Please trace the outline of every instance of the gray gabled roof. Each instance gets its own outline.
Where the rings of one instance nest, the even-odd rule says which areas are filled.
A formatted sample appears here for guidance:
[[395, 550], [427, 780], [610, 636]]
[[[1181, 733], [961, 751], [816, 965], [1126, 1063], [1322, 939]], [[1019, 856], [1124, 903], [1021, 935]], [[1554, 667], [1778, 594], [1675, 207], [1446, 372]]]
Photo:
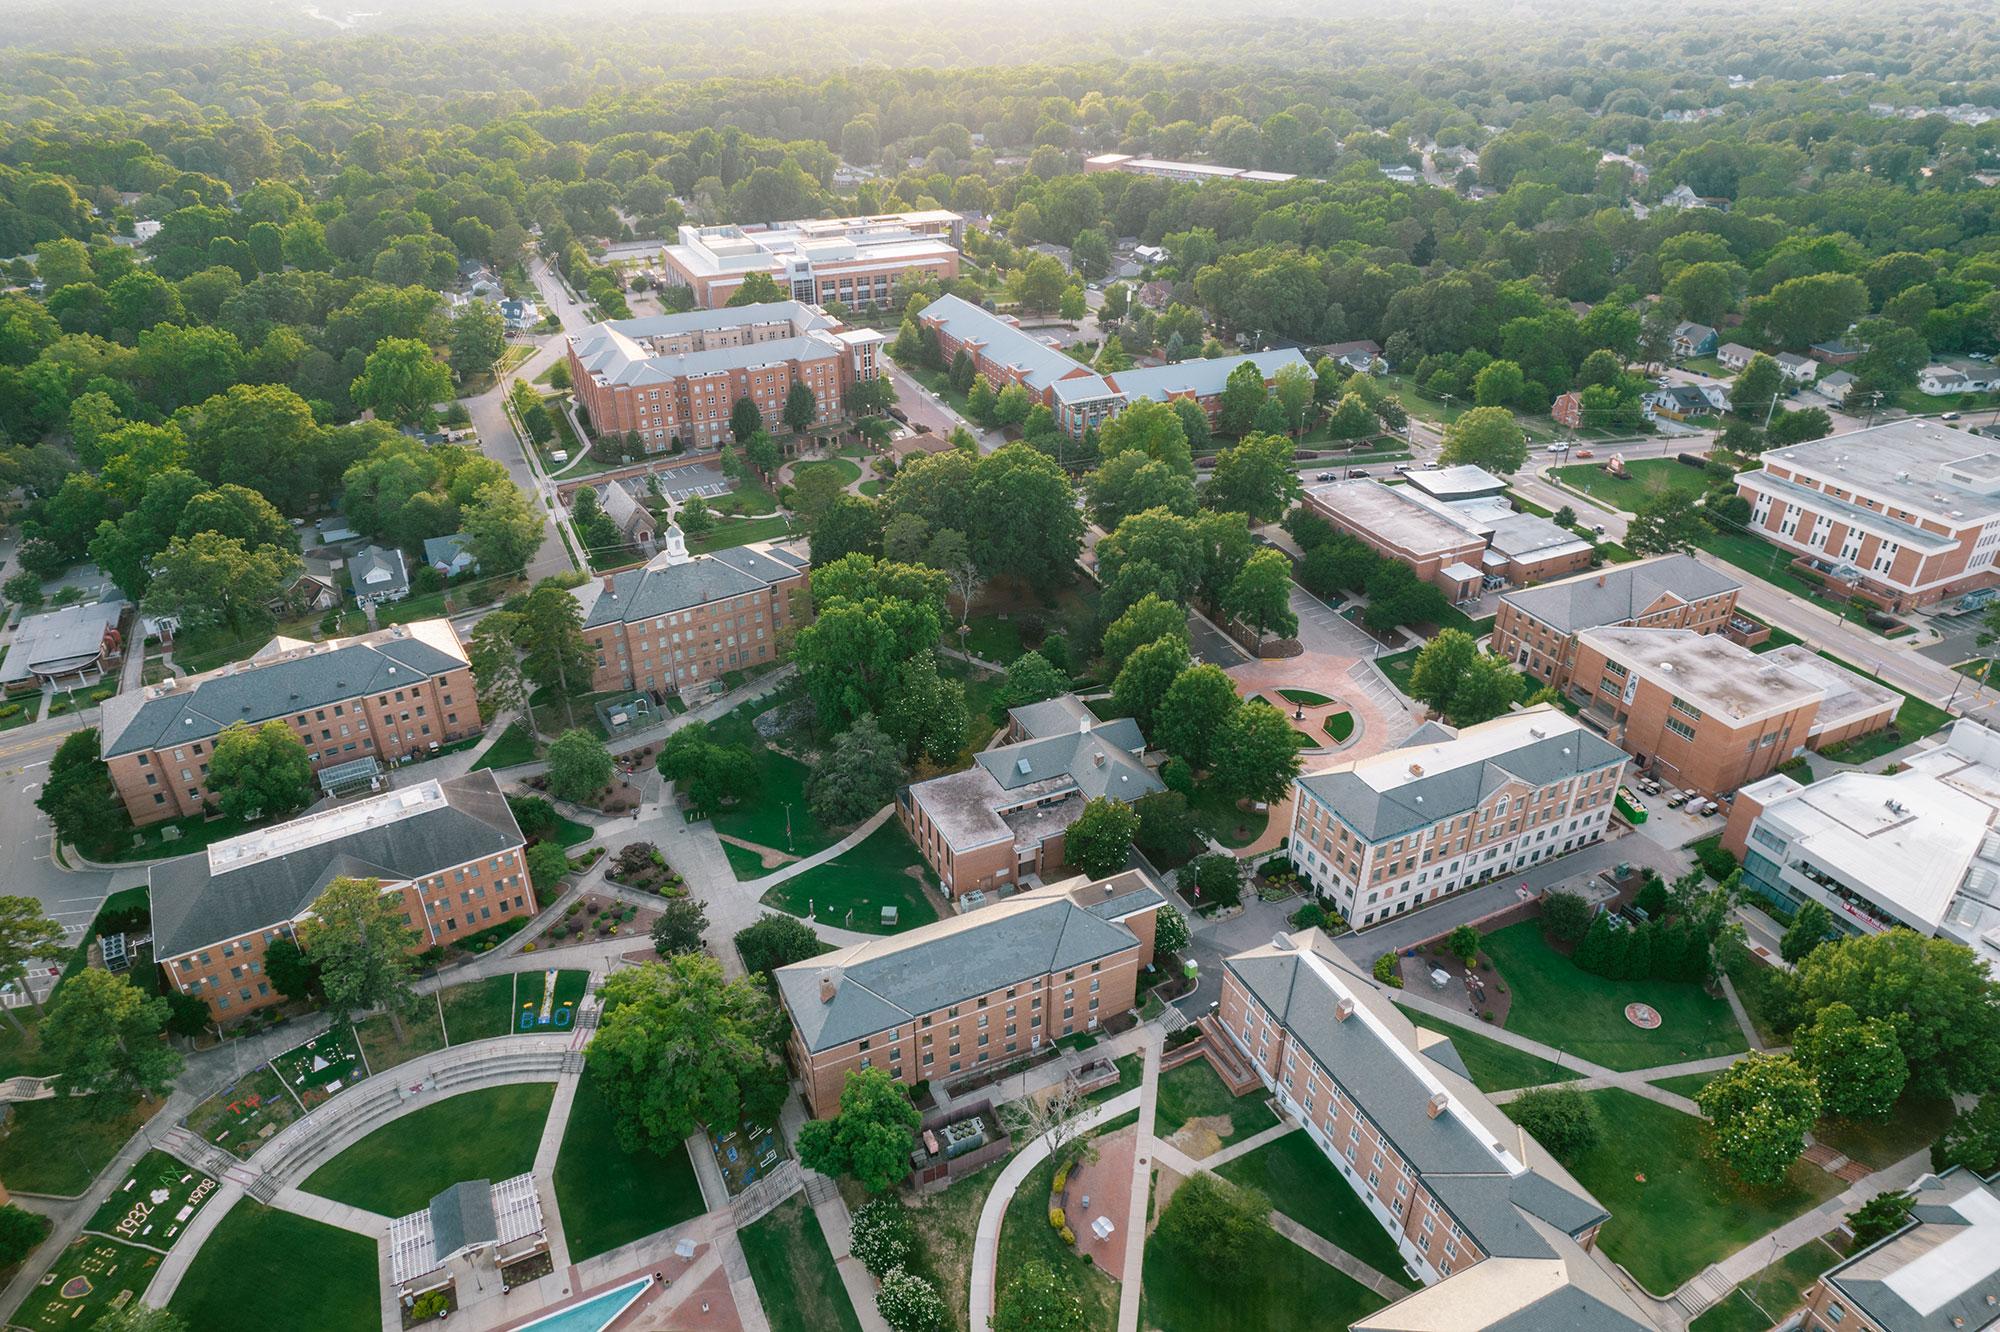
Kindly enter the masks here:
[[620, 621], [630, 622], [690, 609], [733, 596], [759, 592], [805, 571], [805, 561], [778, 546], [743, 546], [696, 556], [684, 563], [670, 563], [663, 552], [641, 567], [615, 574], [608, 590], [601, 580], [581, 585], [574, 591], [584, 609], [586, 629]]
[[466, 666], [467, 662], [416, 636], [398, 636], [392, 632], [259, 665], [254, 659], [224, 672], [106, 700], [102, 729], [104, 757], [151, 751], [188, 741], [209, 739], [234, 722], [255, 724], [398, 687]]
[[456, 1183], [432, 1198], [429, 1206], [435, 1254], [441, 1263], [472, 1245], [492, 1244], [499, 1236], [493, 1204], [491, 1183], [485, 1179]]
[[400, 549], [370, 545], [365, 547], [354, 556], [349, 565], [350, 581], [357, 594], [371, 595], [400, 588], [407, 589], [409, 584], [406, 562]]
[[[969, 913], [777, 969], [775, 976], [782, 998], [807, 1049], [818, 1053], [912, 1021], [916, 1017], [1015, 984], [1112, 956], [1137, 946], [1137, 937], [1121, 920], [1163, 904], [1165, 899], [1142, 873], [1130, 871], [1101, 883], [1107, 889], [1083, 906], [1071, 895], [1099, 887], [1076, 880], [1026, 892]], [[821, 999], [821, 976], [830, 978], [835, 989], [830, 1003]]]
[[[337, 876], [407, 881], [520, 847], [524, 839], [492, 772], [481, 770], [455, 779], [396, 790], [347, 805], [325, 805], [294, 824], [337, 810], [353, 814], [343, 835], [314, 840], [290, 824], [242, 835], [201, 852], [157, 864], [150, 870], [150, 892], [156, 956], [163, 960], [299, 918]], [[281, 839], [294, 849], [262, 856], [231, 856], [231, 850], [257, 838]], [[361, 807], [386, 811], [381, 819], [360, 818]], [[395, 815], [399, 800], [412, 812]]]
[[1086, 365], [993, 314], [956, 296], [945, 294], [925, 307], [918, 318], [935, 322], [956, 341], [980, 343], [985, 356], [993, 363], [1019, 371], [1024, 382], [1038, 392], [1071, 375], [1084, 375], [1102, 382]]
[[974, 758], [1003, 791], [1010, 791], [1059, 775], [1068, 777], [1087, 798], [1108, 795], [1129, 803], [1163, 788], [1157, 777], [1133, 756], [1145, 745], [1132, 719], [1120, 719], [1085, 732], [1066, 733], [983, 751]]
[[1684, 603], [1741, 589], [1740, 582], [1686, 554], [1675, 553], [1508, 592], [1501, 599], [1553, 629], [1569, 633], [1632, 621], [1667, 596]]

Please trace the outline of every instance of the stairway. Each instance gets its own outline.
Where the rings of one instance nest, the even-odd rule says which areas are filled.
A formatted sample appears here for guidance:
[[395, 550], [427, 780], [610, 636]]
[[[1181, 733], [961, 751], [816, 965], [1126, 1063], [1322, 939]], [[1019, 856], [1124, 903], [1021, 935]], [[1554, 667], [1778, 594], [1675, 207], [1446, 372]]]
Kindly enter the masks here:
[[1204, 1033], [1204, 1053], [1217, 1073], [1234, 1095], [1243, 1095], [1262, 1086], [1256, 1071], [1228, 1037], [1221, 1024], [1213, 1015], [1205, 1015], [1196, 1023]]
[[1716, 1265], [1710, 1265], [1677, 1290], [1673, 1298], [1691, 1320], [1729, 1295], [1734, 1287]]

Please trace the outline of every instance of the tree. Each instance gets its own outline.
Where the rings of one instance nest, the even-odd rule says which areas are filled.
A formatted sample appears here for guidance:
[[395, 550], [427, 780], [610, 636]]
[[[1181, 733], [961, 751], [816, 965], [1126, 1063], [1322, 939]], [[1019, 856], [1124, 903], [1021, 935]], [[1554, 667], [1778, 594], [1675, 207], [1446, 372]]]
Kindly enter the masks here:
[[1031, 1259], [1017, 1268], [998, 1295], [990, 1322], [991, 1332], [1085, 1332], [1088, 1322], [1081, 1300], [1069, 1283], [1059, 1278], [1048, 1264], [1038, 1259]]
[[1210, 508], [1244, 513], [1255, 522], [1275, 521], [1296, 498], [1300, 488], [1296, 473], [1291, 468], [1293, 446], [1287, 437], [1275, 434], [1256, 434], [1220, 451], [1203, 498]]
[[1908, 1192], [1896, 1191], [1881, 1191], [1847, 1215], [1847, 1225], [1854, 1238], [1856, 1249], [1866, 1248], [1896, 1233], [1909, 1222], [1914, 1195]]
[[1984, 1176], [2000, 1167], [2000, 1092], [1988, 1091], [1971, 1108], [1957, 1110], [1934, 1146], [1931, 1155], [1933, 1169], [1941, 1171], [1958, 1164]]
[[1474, 399], [1479, 407], [1511, 408], [1525, 405], [1526, 380], [1520, 366], [1513, 361], [1496, 360], [1484, 367], [1474, 378]]
[[729, 419], [731, 435], [738, 446], [746, 446], [753, 435], [764, 428], [762, 413], [754, 399], [747, 395], [736, 398], [732, 405]]
[[1150, 729], [1156, 712], [1169, 690], [1189, 664], [1188, 644], [1184, 638], [1166, 636], [1141, 646], [1130, 653], [1114, 679], [1112, 696], [1120, 709], [1137, 719], [1143, 729]]
[[656, 952], [663, 956], [701, 951], [705, 932], [709, 924], [703, 904], [692, 896], [670, 900], [662, 908], [652, 930], [652, 939]]
[[1581, 942], [1588, 932], [1595, 912], [1589, 903], [1579, 894], [1565, 891], [1549, 891], [1541, 896], [1541, 920], [1544, 931], [1554, 939], [1573, 946]]
[[386, 338], [366, 358], [361, 376], [353, 380], [349, 391], [354, 402], [397, 424], [423, 423], [431, 420], [435, 403], [451, 397], [452, 386], [449, 368], [435, 359], [429, 346], [414, 338]]
[[1152, 1239], [1184, 1263], [1197, 1266], [1211, 1281], [1238, 1285], [1252, 1280], [1254, 1265], [1248, 1261], [1258, 1237], [1268, 1231], [1269, 1200], [1256, 1191], [1231, 1183], [1212, 1173], [1200, 1172], [1184, 1180], [1161, 1215]]
[[1334, 439], [1354, 441], [1378, 433], [1378, 416], [1362, 397], [1354, 393], [1348, 393], [1339, 399], [1328, 418], [1327, 430]]
[[883, 732], [873, 714], [864, 713], [840, 735], [812, 770], [806, 786], [807, 805], [815, 819], [828, 828], [859, 822], [887, 804], [907, 778], [899, 746]]
[[883, 513], [879, 505], [871, 498], [838, 492], [811, 523], [811, 546], [816, 561], [832, 562], [852, 553], [873, 555], [880, 552], [883, 533]]
[[604, 983], [604, 1007], [598, 1033], [587, 1048], [586, 1061], [591, 1078], [612, 1109], [615, 1133], [622, 1148], [671, 1155], [702, 1124], [732, 1123], [745, 1116], [768, 1124], [781, 1108], [789, 1089], [779, 1052], [786, 1027], [763, 988], [746, 980], [725, 982], [719, 961], [702, 954], [678, 954], [659, 962], [617, 970]]
[[591, 803], [612, 780], [613, 763], [604, 743], [594, 733], [580, 729], [571, 729], [550, 742], [547, 753], [547, 785], [551, 795], [582, 804]]
[[885, 1192], [909, 1174], [909, 1158], [921, 1118], [906, 1090], [883, 1068], [865, 1068], [848, 1072], [840, 1096], [838, 1113], [831, 1118], [811, 1120], [800, 1131], [796, 1143], [802, 1164], [823, 1174], [852, 1176], [871, 1193]]
[[1420, 649], [1413, 664], [1409, 688], [1410, 696], [1427, 705], [1437, 714], [1444, 714], [1479, 653], [1476, 642], [1470, 634], [1458, 629], [1443, 629]]
[[781, 412], [781, 421], [795, 433], [804, 432], [812, 425], [818, 414], [818, 404], [812, 389], [801, 381], [794, 381], [788, 390]]
[[[41, 1002], [28, 982], [27, 971], [30, 962], [36, 960], [53, 961], [67, 956], [63, 927], [44, 912], [39, 900], [24, 896], [0, 896], [0, 974], [13, 984], [18, 992], [26, 994], [40, 1011]], [[24, 1030], [12, 1007], [1, 1010], [18, 1033]]]
[[1185, 917], [1172, 905], [1162, 907], [1156, 914], [1155, 924], [1154, 945], [1157, 954], [1178, 954], [1189, 946], [1191, 934]]
[[1439, 461], [1441, 465], [1476, 465], [1494, 473], [1509, 475], [1519, 470], [1526, 462], [1526, 439], [1511, 412], [1502, 407], [1482, 406], [1464, 412], [1446, 427]]
[[1110, 334], [1105, 339], [1092, 365], [1101, 374], [1114, 374], [1131, 368], [1131, 358], [1117, 334]]
[[1837, 932], [1832, 914], [1825, 906], [1813, 899], [1806, 899], [1801, 904], [1780, 941], [1780, 954], [1784, 961], [1795, 966], [1816, 948], [1834, 936]]
[[876, 1298], [878, 1314], [892, 1332], [937, 1332], [948, 1320], [948, 1311], [942, 1299], [929, 1281], [900, 1267], [889, 1270], [881, 1279]]
[[166, 1309], [154, 1308], [135, 1300], [122, 1308], [105, 1313], [91, 1324], [90, 1332], [190, 1332], [182, 1318]]
[[1100, 655], [1113, 679], [1127, 659], [1138, 648], [1161, 638], [1178, 637], [1185, 647], [1187, 637], [1187, 611], [1182, 607], [1164, 600], [1156, 594], [1148, 593], [1126, 610], [1105, 629], [1100, 641]]
[[1231, 713], [1214, 742], [1213, 779], [1223, 791], [1239, 799], [1271, 803], [1282, 799], [1302, 766], [1297, 735], [1281, 712], [1263, 700], [1252, 698]]
[[1911, 1073], [1909, 1091], [1922, 1096], [1981, 1091], [1993, 1085], [1994, 1070], [2000, 1067], [2000, 1014], [1995, 982], [1970, 949], [1947, 939], [1924, 938], [1902, 928], [1878, 934], [1848, 937], [1813, 950], [1797, 967], [1796, 994], [1808, 1014], [1834, 1003], [1845, 1003], [1862, 1019], [1881, 1018], [1892, 1024]]
[[1771, 421], [1767, 431], [1767, 441], [1773, 448], [1821, 439], [1832, 433], [1833, 425], [1830, 415], [1825, 409], [1815, 407], [1794, 411], [1780, 411]]
[[182, 1067], [182, 1057], [160, 1040], [169, 1012], [167, 1002], [140, 991], [127, 976], [83, 967], [68, 974], [47, 1009], [39, 1030], [40, 1047], [67, 1094], [96, 1094], [90, 1111], [109, 1118], [123, 1112], [122, 1098], [105, 1093], [139, 1093], [153, 1098], [167, 1092]]
[[1816, 1080], [1825, 1114], [1842, 1118], [1883, 1119], [1891, 1112], [1911, 1074], [1892, 1025], [1882, 1018], [1860, 1019], [1848, 1005], [1836, 1002], [1818, 1010], [1810, 1024], [1801, 1027], [1794, 1037], [1794, 1055]]
[[547, 533], [543, 519], [531, 509], [522, 491], [509, 480], [496, 480], [475, 490], [472, 504], [462, 507], [462, 528], [477, 569], [488, 576], [515, 573], [523, 570], [539, 549]]
[[402, 1038], [402, 1020], [415, 1006], [413, 950], [421, 936], [405, 922], [401, 894], [385, 894], [378, 879], [335, 878], [312, 904], [311, 919], [305, 927], [305, 944], [319, 969], [319, 981], [328, 1005], [343, 1022], [355, 1014], [380, 1007], [387, 1013], [399, 1042]]
[[1634, 517], [1628, 525], [1625, 545], [1637, 555], [1655, 555], [1693, 550], [1707, 530], [1699, 512], [1689, 505], [1683, 497], [1671, 491], [1664, 491], [1640, 501]]
[[916, 1248], [917, 1236], [910, 1212], [896, 1197], [877, 1197], [853, 1209], [850, 1251], [870, 1272], [879, 1278], [891, 1270], [901, 1268]]
[[72, 845], [99, 846], [105, 837], [130, 824], [101, 757], [98, 728], [88, 727], [66, 734], [50, 760], [47, 778], [35, 799], [36, 807], [49, 816], [59, 838]]
[[1212, 853], [1198, 857], [1182, 867], [1177, 876], [1177, 884], [1183, 895], [1207, 905], [1226, 907], [1237, 905], [1241, 899], [1244, 865], [1228, 853]]
[[1068, 276], [1060, 262], [1047, 254], [1036, 254], [1021, 271], [1016, 281], [1016, 296], [1026, 309], [1034, 311], [1046, 311], [1055, 309], [1066, 286]]
[[1219, 401], [1217, 428], [1226, 434], [1240, 437], [1251, 430], [1257, 412], [1266, 401], [1267, 391], [1261, 370], [1253, 361], [1245, 360], [1234, 368], [1227, 377]]
[[1768, 1187], [1782, 1181], [1805, 1147], [1805, 1135], [1820, 1116], [1822, 1102], [1813, 1078], [1793, 1057], [1753, 1052], [1729, 1067], [1702, 1088], [1695, 1098], [1709, 1123], [1716, 1152], [1746, 1183]]
[[1128, 516], [1161, 507], [1183, 517], [1193, 515], [1198, 503], [1194, 482], [1165, 463], [1130, 450], [1105, 461], [1085, 479], [1092, 520], [1107, 531], [1113, 530]]
[[1082, 543], [1083, 520], [1075, 505], [1075, 487], [1056, 461], [1027, 443], [1014, 443], [980, 459], [976, 464], [969, 511], [953, 517], [968, 526], [967, 536], [975, 563], [985, 577], [1015, 576], [1046, 592], [1070, 581]]
[[582, 632], [582, 606], [569, 590], [553, 579], [543, 579], [519, 602], [518, 611], [510, 603], [503, 629], [523, 650], [522, 672], [538, 686], [555, 691], [569, 713], [574, 694], [590, 680], [592, 648]]
[[571, 869], [566, 852], [560, 844], [552, 841], [539, 841], [527, 848], [525, 858], [531, 882], [539, 893], [547, 894], [553, 892]]
[[1461, 727], [1474, 725], [1506, 713], [1523, 691], [1524, 679], [1501, 658], [1479, 653], [1473, 658], [1453, 694], [1446, 712], [1453, 723]]
[[1233, 680], [1218, 666], [1206, 664], [1185, 668], [1168, 688], [1154, 713], [1151, 731], [1155, 743], [1168, 753], [1181, 758], [1198, 771], [1211, 768], [1222, 728], [1240, 704]]
[[224, 814], [247, 823], [263, 817], [282, 818], [305, 808], [314, 799], [314, 771], [305, 746], [285, 721], [273, 720], [254, 727], [239, 721], [224, 728], [215, 740], [210, 761], [209, 786]]
[[264, 962], [265, 971], [273, 987], [288, 999], [303, 1000], [316, 993], [319, 987], [319, 965], [317, 959], [308, 956], [290, 935], [280, 935], [266, 947]]
[[1069, 677], [1051, 663], [1040, 652], [1032, 650], [1023, 654], [1008, 666], [1000, 700], [1010, 708], [1047, 700], [1067, 692], [1070, 686]]
[[1739, 417], [1760, 422], [1771, 412], [1775, 400], [1782, 396], [1785, 383], [1783, 373], [1772, 358], [1762, 353], [1754, 355], [1732, 383], [1730, 394], [1731, 410]]
[[749, 305], [779, 302], [787, 299], [787, 294], [767, 272], [749, 272], [725, 304], [726, 308], [738, 308]]
[[1564, 1088], [1544, 1088], [1524, 1092], [1507, 1106], [1507, 1114], [1560, 1161], [1570, 1162], [1595, 1145], [1601, 1136], [1601, 1126], [1595, 1104], [1584, 1093]]
[[806, 960], [828, 951], [830, 947], [816, 933], [808, 922], [787, 914], [766, 912], [753, 923], [736, 933], [733, 940], [746, 972], [767, 977], [779, 967]]
[[1477, 928], [1471, 925], [1461, 925], [1452, 930], [1448, 937], [1446, 945], [1447, 949], [1461, 960], [1466, 967], [1470, 968], [1476, 959], [1482, 938]]
[[506, 329], [496, 304], [488, 301], [475, 300], [461, 307], [451, 320], [448, 333], [449, 359], [452, 370], [462, 379], [491, 372], [506, 351]]
[[1298, 631], [1297, 615], [1291, 610], [1292, 565], [1288, 556], [1276, 549], [1262, 548], [1251, 555], [1224, 595], [1224, 605], [1229, 615], [1253, 629], [1256, 644], [1261, 648], [1266, 633], [1275, 630], [1280, 638], [1289, 638]]
[[1115, 873], [1125, 865], [1139, 827], [1139, 816], [1128, 804], [1101, 796], [1089, 800], [1066, 834], [1065, 859], [1089, 878], [1103, 878]]
[[199, 532], [190, 537], [174, 536], [155, 561], [143, 603], [150, 614], [175, 617], [184, 632], [222, 626], [247, 639], [270, 623], [268, 607], [279, 598], [301, 566], [297, 556], [275, 546], [246, 547], [242, 541], [213, 532]]
[[1174, 865], [1184, 861], [1199, 835], [1200, 829], [1185, 795], [1178, 790], [1155, 791], [1135, 801], [1131, 807], [1139, 818], [1138, 830], [1133, 839], [1140, 851], [1156, 865]]
[[[0, 1206], [0, 1266], [11, 1268], [20, 1262], [46, 1238], [52, 1226], [48, 1218], [37, 1213], [31, 1212], [11, 1203]], [[102, 1327], [107, 1324], [101, 1319], [91, 1326]]]
[[1313, 415], [1317, 400], [1317, 383], [1313, 371], [1298, 363], [1281, 366], [1274, 376], [1273, 393], [1285, 417], [1287, 431], [1295, 438], [1304, 432], [1309, 421]]

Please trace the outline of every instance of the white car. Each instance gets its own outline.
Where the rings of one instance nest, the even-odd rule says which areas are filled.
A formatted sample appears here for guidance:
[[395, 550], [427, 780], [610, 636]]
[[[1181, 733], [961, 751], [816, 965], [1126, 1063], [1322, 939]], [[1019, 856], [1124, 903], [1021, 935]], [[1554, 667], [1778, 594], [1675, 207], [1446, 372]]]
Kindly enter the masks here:
[[1570, 449], [1570, 444], [1558, 442], [1547, 447], [1546, 452], [1553, 454], [1559, 455], [1567, 453]]

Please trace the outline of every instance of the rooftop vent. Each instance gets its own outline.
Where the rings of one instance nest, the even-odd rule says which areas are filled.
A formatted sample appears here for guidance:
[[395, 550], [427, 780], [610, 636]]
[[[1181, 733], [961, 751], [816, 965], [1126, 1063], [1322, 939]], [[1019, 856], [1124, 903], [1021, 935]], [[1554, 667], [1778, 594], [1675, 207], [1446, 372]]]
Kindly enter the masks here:
[[1335, 1020], [1343, 1022], [1353, 1015], [1355, 1008], [1354, 1000], [1349, 997], [1343, 997], [1337, 1003], [1335, 1009]]
[[1023, 776], [1029, 775], [1032, 771], [1032, 767], [1030, 761], [1024, 757], [1017, 760], [1016, 767], [1019, 774]]
[[1547, 732], [1538, 727], [1530, 727], [1530, 733], [1531, 737], [1538, 740], [1547, 737]]
[[1106, 761], [1106, 757], [1103, 751], [1094, 751], [1092, 757], [1093, 767], [1103, 767]]
[[1447, 1093], [1440, 1091], [1431, 1096], [1427, 1104], [1427, 1113], [1428, 1117], [1435, 1119], [1445, 1111], [1450, 1103]]
[[1408, 769], [1409, 775], [1415, 777], [1419, 777], [1423, 775], [1423, 769], [1421, 765], [1416, 763], [1411, 763]]
[[1293, 951], [1297, 946], [1289, 936], [1281, 932], [1273, 937], [1272, 946], [1277, 949], [1285, 951]]

